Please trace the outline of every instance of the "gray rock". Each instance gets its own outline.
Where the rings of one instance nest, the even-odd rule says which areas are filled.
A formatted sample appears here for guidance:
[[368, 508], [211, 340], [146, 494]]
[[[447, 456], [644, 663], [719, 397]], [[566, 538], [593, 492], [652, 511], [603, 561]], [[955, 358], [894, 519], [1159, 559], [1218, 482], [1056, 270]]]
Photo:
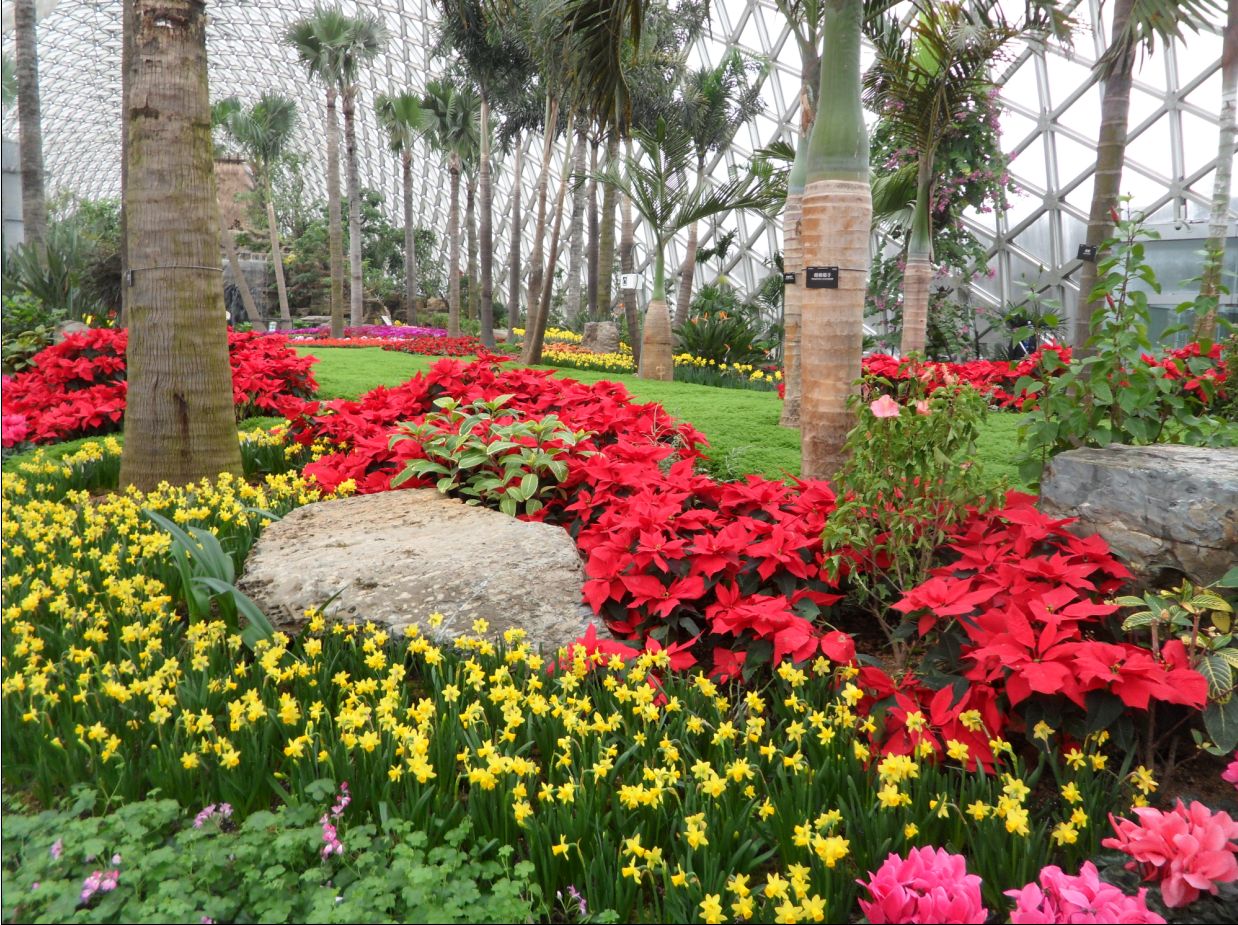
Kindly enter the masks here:
[[583, 333], [582, 346], [596, 353], [615, 353], [619, 352], [620, 340], [618, 326], [613, 322], [602, 321], [604, 322], [589, 322], [585, 324]]
[[[482, 617], [489, 622], [488, 636], [497, 640], [508, 627], [524, 628], [532, 642], [550, 653], [578, 638], [595, 618], [582, 600], [583, 568], [574, 543], [566, 531], [553, 525], [521, 522], [504, 514], [444, 497], [434, 490], [399, 490], [315, 503], [296, 509], [264, 531], [249, 556], [238, 585], [278, 627], [294, 629], [305, 622], [304, 611], [338, 596], [325, 608], [327, 615], [353, 622], [370, 620], [400, 631], [413, 622], [442, 639], [473, 633], [473, 621]], [[441, 627], [432, 631], [426, 621], [433, 612], [445, 615]]]
[[1050, 462], [1042, 480], [1040, 509], [1050, 516], [1079, 518], [1071, 529], [1082, 535], [1100, 534], [1125, 560], [1140, 582], [1150, 583], [1170, 572], [1180, 573], [1196, 583], [1209, 584], [1238, 562], [1238, 448], [1210, 448], [1174, 445], [1137, 447], [1114, 445], [1102, 449], [1088, 448], [1061, 453]]
[[90, 330], [89, 326], [79, 321], [67, 320], [61, 322], [56, 325], [53, 336], [53, 343], [58, 344], [62, 343], [69, 335], [80, 333]]

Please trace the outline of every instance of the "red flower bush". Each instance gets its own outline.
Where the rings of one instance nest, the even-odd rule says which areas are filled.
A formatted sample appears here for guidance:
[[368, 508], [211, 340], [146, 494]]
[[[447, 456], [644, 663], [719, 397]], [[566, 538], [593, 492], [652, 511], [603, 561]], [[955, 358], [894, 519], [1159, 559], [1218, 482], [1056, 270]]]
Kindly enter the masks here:
[[446, 337], [423, 336], [408, 338], [394, 342], [389, 340], [381, 345], [388, 350], [419, 355], [457, 357], [463, 357], [475, 355], [482, 356], [489, 354], [478, 338], [469, 335], [454, 338]]
[[[24, 438], [34, 443], [48, 443], [118, 430], [123, 417], [126, 393], [125, 368], [126, 329], [94, 329], [70, 335], [63, 342], [35, 354], [32, 367], [6, 381], [3, 394], [3, 415], [7, 422], [3, 444], [9, 447], [21, 439], [20, 419], [26, 424]], [[302, 358], [286, 346], [284, 338], [254, 333], [229, 332], [229, 348], [233, 381], [233, 395], [239, 417], [274, 412], [282, 400], [291, 397], [308, 397], [318, 388], [311, 372], [314, 357]]]

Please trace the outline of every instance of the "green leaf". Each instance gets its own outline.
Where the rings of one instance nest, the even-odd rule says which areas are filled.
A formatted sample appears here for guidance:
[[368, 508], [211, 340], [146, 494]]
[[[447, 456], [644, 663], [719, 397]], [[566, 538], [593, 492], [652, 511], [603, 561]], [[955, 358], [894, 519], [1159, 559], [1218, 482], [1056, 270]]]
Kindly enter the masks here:
[[1231, 697], [1228, 701], [1221, 703], [1209, 703], [1203, 712], [1204, 725], [1214, 745], [1223, 753], [1229, 753], [1238, 747], [1238, 698]]
[[1214, 699], [1227, 695], [1233, 687], [1233, 670], [1227, 659], [1214, 654], [1210, 654], [1201, 659], [1195, 669], [1207, 679], [1209, 687], [1209, 696]]

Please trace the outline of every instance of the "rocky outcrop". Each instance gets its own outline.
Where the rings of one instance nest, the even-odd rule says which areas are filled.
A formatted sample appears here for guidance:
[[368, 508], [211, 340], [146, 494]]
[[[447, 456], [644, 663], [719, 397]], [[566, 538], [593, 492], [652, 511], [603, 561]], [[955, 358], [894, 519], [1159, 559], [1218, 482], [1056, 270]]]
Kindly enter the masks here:
[[1088, 448], [1061, 453], [1051, 461], [1042, 480], [1040, 508], [1050, 516], [1079, 518], [1072, 529], [1083, 535], [1100, 534], [1126, 561], [1141, 582], [1154, 582], [1170, 573], [1180, 573], [1196, 583], [1211, 583], [1238, 562], [1238, 448], [1212, 448], [1172, 445], [1136, 447], [1113, 445], [1102, 449]]
[[293, 511], [264, 531], [248, 558], [239, 586], [278, 627], [293, 628], [304, 622], [306, 608], [325, 606], [327, 615], [351, 621], [375, 621], [398, 631], [415, 622], [431, 633], [426, 620], [434, 612], [445, 617], [433, 634], [446, 638], [471, 633], [476, 619], [489, 621], [488, 636], [498, 639], [507, 628], [520, 627], [545, 651], [553, 651], [582, 635], [593, 616], [582, 602], [583, 570], [574, 542], [565, 531], [553, 525], [522, 522], [498, 512], [449, 499], [432, 490], [399, 490], [311, 504]]
[[583, 347], [596, 353], [617, 353], [620, 348], [620, 339], [618, 327], [614, 322], [589, 322], [585, 324], [582, 341]]

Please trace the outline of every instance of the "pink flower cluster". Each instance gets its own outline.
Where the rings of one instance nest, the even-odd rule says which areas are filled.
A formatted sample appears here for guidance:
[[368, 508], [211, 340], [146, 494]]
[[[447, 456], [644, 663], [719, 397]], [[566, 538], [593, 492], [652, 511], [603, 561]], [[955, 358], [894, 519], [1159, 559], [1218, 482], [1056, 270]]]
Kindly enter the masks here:
[[105, 871], [95, 870], [84, 879], [80, 895], [80, 903], [85, 904], [97, 893], [109, 893], [117, 887], [120, 873], [118, 866], [121, 860], [120, 855], [116, 854], [111, 859], [112, 867]]
[[1226, 768], [1221, 776], [1223, 780], [1234, 785], [1238, 790], [1238, 752], [1235, 752], [1233, 759]]
[[339, 795], [329, 814], [325, 813], [320, 820], [322, 831], [323, 846], [321, 850], [321, 856], [324, 861], [331, 856], [343, 854], [344, 846], [338, 835], [338, 830], [334, 823], [339, 819], [351, 801], [348, 785], [346, 781], [341, 783]]
[[221, 803], [219, 804], [210, 804], [203, 808], [196, 816], [193, 823], [194, 829], [200, 829], [208, 821], [212, 819], [217, 819], [221, 822], [230, 818], [233, 812], [232, 806], [227, 803]]
[[1077, 876], [1066, 875], [1058, 866], [1048, 866], [1041, 870], [1037, 883], [1028, 884], [1020, 890], [1007, 891], [1005, 895], [1012, 897], [1017, 902], [1010, 916], [1011, 925], [1048, 925], [1122, 922], [1132, 925], [1148, 925], [1165, 922], [1164, 918], [1149, 910], [1146, 904], [1146, 889], [1140, 890], [1137, 896], [1128, 896], [1115, 886], [1101, 881], [1096, 866], [1086, 861]]
[[905, 859], [891, 853], [875, 874], [870, 873], [868, 882], [858, 881], [870, 892], [871, 900], [859, 899], [865, 918], [872, 923], [931, 923], [949, 922], [979, 925], [987, 920], [988, 912], [982, 902], [979, 876], [967, 873], [965, 858], [942, 849], [922, 847], [912, 849]]
[[1110, 818], [1118, 837], [1105, 839], [1102, 844], [1127, 854], [1134, 859], [1126, 867], [1136, 870], [1148, 881], [1159, 881], [1165, 904], [1171, 908], [1183, 907], [1195, 901], [1203, 890], [1217, 895], [1218, 885], [1238, 880], [1238, 844], [1238, 824], [1225, 812], [1212, 813], [1203, 803], [1193, 802], [1188, 808], [1179, 800], [1173, 810], [1167, 812], [1148, 807], [1134, 809], [1139, 821]]

